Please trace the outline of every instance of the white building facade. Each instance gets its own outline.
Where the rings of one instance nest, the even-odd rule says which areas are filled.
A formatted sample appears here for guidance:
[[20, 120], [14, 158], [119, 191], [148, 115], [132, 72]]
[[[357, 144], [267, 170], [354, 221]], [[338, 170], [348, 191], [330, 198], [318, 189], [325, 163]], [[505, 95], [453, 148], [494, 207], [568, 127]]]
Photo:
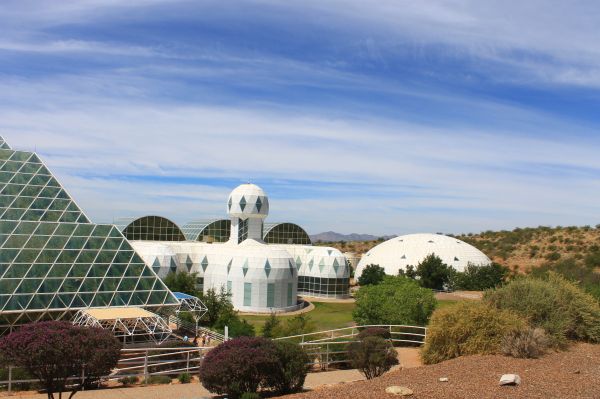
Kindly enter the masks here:
[[[264, 191], [254, 184], [243, 184], [233, 190], [228, 199], [227, 210], [231, 223], [229, 241], [221, 243], [217, 242], [211, 243], [186, 240], [174, 241], [159, 241], [137, 240], [130, 241], [133, 247], [161, 278], [165, 278], [170, 272], [183, 271], [197, 274], [199, 287], [205, 292], [211, 289], [229, 291], [235, 309], [245, 312], [267, 313], [292, 311], [299, 308], [298, 295], [341, 298], [348, 297], [350, 270], [346, 258], [336, 249], [309, 245], [267, 244], [263, 241], [264, 222], [269, 210], [269, 200]], [[170, 233], [167, 237], [180, 237]]]

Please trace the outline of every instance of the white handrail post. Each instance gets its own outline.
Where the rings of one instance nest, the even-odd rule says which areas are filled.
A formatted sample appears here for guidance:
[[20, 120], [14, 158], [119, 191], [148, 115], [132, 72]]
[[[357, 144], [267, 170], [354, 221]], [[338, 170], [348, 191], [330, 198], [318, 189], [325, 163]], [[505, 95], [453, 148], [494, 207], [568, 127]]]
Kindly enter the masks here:
[[12, 391], [12, 370], [13, 366], [9, 366], [8, 369], [8, 394], [10, 395]]
[[85, 364], [82, 365], [81, 378], [81, 390], [84, 391], [85, 389]]
[[144, 385], [147, 385], [148, 383], [148, 349], [145, 350], [144, 367]]
[[186, 371], [187, 372], [189, 373], [190, 361], [190, 353], [188, 350], [187, 354]]

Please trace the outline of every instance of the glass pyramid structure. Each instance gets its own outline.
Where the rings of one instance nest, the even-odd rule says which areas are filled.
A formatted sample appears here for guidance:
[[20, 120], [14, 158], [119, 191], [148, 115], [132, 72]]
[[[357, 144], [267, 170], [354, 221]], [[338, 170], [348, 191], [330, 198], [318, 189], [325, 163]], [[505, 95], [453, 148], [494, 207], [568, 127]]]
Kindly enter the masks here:
[[92, 307], [122, 307], [129, 306], [146, 307], [156, 310], [169, 306], [177, 306], [179, 302], [147, 264], [139, 257], [116, 226], [93, 224], [85, 215], [35, 153], [22, 151], [14, 151], [0, 136], [0, 335], [15, 326], [36, 320], [70, 318], [77, 310]]

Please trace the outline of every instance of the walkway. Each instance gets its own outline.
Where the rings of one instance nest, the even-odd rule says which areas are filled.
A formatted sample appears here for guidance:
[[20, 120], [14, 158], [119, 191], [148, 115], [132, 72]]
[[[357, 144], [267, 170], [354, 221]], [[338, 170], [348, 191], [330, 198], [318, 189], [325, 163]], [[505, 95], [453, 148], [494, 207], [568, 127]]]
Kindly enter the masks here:
[[[199, 383], [194, 383], [186, 384], [156, 385], [145, 387], [115, 388], [80, 392], [76, 394], [75, 398], [82, 399], [162, 399], [166, 398], [173, 399], [194, 399], [209, 398], [213, 396]], [[337, 370], [333, 371], [312, 373], [308, 374], [305, 384], [306, 389], [313, 389], [329, 385], [364, 380], [364, 377], [356, 370]], [[413, 368], [421, 365], [419, 357], [419, 348], [397, 348], [402, 367], [407, 368]], [[47, 395], [28, 392], [26, 393], [18, 393], [9, 397], [23, 399], [47, 399]], [[6, 393], [1, 393], [0, 397], [8, 397]]]

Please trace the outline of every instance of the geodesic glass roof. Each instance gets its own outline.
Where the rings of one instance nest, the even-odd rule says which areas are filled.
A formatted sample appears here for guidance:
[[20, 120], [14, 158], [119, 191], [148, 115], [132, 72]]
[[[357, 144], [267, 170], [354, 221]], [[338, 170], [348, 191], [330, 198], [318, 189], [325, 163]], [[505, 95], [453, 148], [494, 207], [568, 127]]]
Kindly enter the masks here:
[[35, 153], [10, 150], [4, 140], [0, 138], [0, 326], [19, 324], [47, 316], [56, 317], [51, 313], [91, 307], [120, 306], [152, 306], [177, 305], [177, 300], [157, 276], [136, 253], [118, 229], [111, 225], [99, 225], [91, 223]]

